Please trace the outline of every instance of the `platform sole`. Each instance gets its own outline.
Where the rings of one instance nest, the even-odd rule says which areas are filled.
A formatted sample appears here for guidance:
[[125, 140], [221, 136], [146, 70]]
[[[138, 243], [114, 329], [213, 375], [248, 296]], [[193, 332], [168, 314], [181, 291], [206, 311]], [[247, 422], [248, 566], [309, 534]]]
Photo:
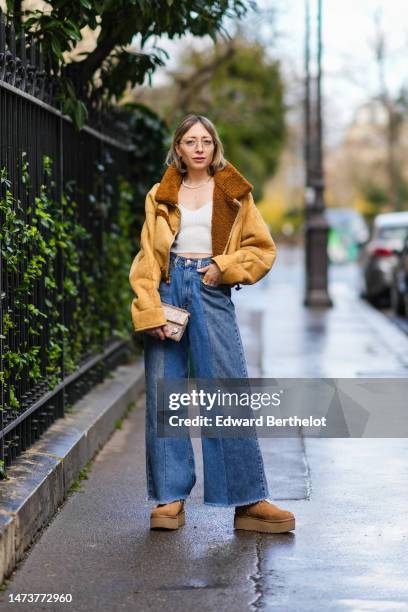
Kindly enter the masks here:
[[282, 533], [294, 530], [295, 528], [295, 519], [291, 519], [287, 520], [274, 522], [250, 517], [235, 517], [234, 522], [234, 528], [242, 530], [255, 531], [265, 533]]
[[150, 522], [150, 529], [166, 529], [173, 530], [177, 529], [185, 524], [185, 512], [183, 511], [174, 517], [165, 516], [151, 517]]

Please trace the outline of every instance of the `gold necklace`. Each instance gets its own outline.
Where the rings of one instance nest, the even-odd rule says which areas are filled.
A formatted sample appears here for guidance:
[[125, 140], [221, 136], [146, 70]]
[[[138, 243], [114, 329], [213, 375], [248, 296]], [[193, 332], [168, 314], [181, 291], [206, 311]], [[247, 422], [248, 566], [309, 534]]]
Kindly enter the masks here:
[[196, 186], [192, 186], [188, 185], [184, 182], [184, 178], [182, 181], [182, 184], [186, 187], [192, 189], [196, 189], [201, 187], [209, 183], [212, 178], [212, 176], [210, 176], [208, 180], [203, 183], [200, 184]]

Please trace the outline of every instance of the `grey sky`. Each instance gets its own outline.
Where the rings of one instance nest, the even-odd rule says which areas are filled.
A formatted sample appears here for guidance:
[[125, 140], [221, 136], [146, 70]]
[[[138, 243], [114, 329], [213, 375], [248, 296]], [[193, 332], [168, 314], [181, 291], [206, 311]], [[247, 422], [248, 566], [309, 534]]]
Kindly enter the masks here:
[[[378, 72], [372, 48], [372, 42], [375, 30], [373, 16], [377, 9], [381, 11], [383, 27], [386, 37], [387, 57], [386, 70], [387, 84], [394, 94], [404, 83], [408, 84], [408, 75], [406, 58], [408, 50], [408, 5], [402, 0], [323, 0], [324, 90], [326, 105], [326, 129], [330, 141], [339, 138], [346, 124], [350, 121], [356, 107], [378, 92]], [[279, 27], [283, 35], [275, 50], [284, 61], [285, 71], [289, 72], [295, 70], [299, 75], [303, 71], [304, 19], [304, 0], [287, 0], [284, 4], [285, 8], [280, 10], [278, 20]], [[311, 0], [312, 5], [317, 3]]]
[[[376, 10], [381, 10], [387, 45], [387, 81], [391, 91], [396, 92], [404, 82], [408, 84], [407, 56], [408, 50], [408, 6], [405, 0], [323, 0], [324, 71], [325, 75], [324, 86], [326, 129], [327, 141], [334, 143], [340, 139], [357, 106], [376, 93], [378, 86], [378, 73], [370, 45], [374, 32], [373, 16]], [[257, 4], [265, 10], [274, 5], [279, 7], [275, 26], [278, 36], [274, 36], [264, 16], [249, 15], [245, 23], [250, 36], [260, 35], [264, 42], [271, 39], [270, 51], [272, 56], [281, 58], [289, 89], [303, 74], [304, 22], [304, 0], [286, 0], [282, 2], [262, 0]], [[199, 49], [212, 43], [209, 37], [199, 40], [189, 37], [176, 41], [160, 40], [159, 44], [170, 52], [172, 58], [167, 67], [172, 68], [177, 64], [178, 52], [193, 41]], [[153, 84], [163, 82], [166, 71], [158, 71], [153, 80]], [[311, 0], [312, 7], [317, 0]]]

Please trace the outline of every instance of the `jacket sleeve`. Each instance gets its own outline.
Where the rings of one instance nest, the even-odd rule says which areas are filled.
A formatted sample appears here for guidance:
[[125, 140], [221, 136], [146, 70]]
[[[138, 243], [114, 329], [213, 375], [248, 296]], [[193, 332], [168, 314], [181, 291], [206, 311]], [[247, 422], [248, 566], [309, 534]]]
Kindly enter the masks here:
[[162, 306], [158, 288], [160, 283], [161, 273], [160, 268], [153, 251], [156, 216], [152, 190], [146, 195], [145, 208], [145, 220], [141, 232], [140, 250], [135, 257], [131, 266], [129, 277], [130, 284], [136, 296], [132, 301], [131, 306], [131, 312], [132, 320], [135, 331], [141, 331], [166, 324], [166, 320]]
[[[220, 282], [233, 285], [237, 283], [246, 284], [252, 284], [256, 282], [266, 275], [271, 268], [276, 258], [276, 246], [268, 227], [254, 202], [252, 194], [249, 194], [249, 200], [247, 203], [247, 209], [243, 211], [245, 216], [243, 220], [240, 248], [231, 254], [223, 254], [215, 256], [211, 259], [218, 265], [222, 274]], [[244, 206], [244, 202], [240, 205]]]

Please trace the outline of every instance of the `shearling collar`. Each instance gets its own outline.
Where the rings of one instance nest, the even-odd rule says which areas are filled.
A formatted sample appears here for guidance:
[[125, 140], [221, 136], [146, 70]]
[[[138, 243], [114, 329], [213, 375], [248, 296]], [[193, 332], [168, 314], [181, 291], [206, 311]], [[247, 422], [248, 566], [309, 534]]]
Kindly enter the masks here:
[[[213, 208], [211, 228], [213, 256], [222, 254], [227, 243], [234, 221], [239, 209], [239, 203], [235, 202], [246, 195], [252, 190], [252, 186], [238, 171], [229, 161], [223, 170], [218, 171], [214, 176], [214, 183]], [[178, 206], [178, 194], [182, 179], [182, 175], [174, 166], [169, 166], [163, 176], [155, 194], [156, 201], [174, 206]]]

